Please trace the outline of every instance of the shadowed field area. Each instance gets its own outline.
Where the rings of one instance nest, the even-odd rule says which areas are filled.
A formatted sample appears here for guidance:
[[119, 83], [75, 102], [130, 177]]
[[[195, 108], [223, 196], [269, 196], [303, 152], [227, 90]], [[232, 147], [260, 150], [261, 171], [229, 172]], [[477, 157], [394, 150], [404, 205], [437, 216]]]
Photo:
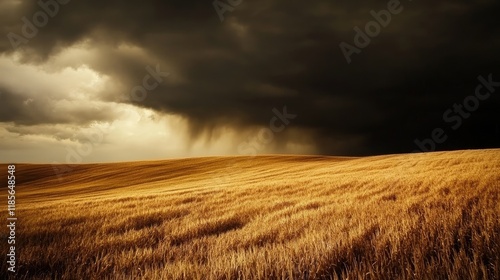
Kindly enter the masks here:
[[[217, 157], [145, 162], [77, 165], [58, 179], [51, 165], [16, 164], [18, 227], [17, 231], [18, 265], [17, 279], [500, 279], [500, 149], [492, 149], [354, 158], [299, 156]], [[7, 166], [1, 164], [2, 180], [6, 182]], [[3, 260], [0, 274], [6, 274], [7, 266]], [[1, 212], [5, 221], [6, 211]]]

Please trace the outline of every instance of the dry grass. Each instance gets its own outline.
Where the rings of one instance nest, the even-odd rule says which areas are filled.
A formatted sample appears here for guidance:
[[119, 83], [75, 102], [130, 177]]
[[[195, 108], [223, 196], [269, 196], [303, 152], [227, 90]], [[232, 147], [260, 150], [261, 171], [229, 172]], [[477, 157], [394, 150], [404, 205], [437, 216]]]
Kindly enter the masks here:
[[[148, 162], [84, 165], [78, 166], [60, 182], [49, 165], [18, 165], [18, 214], [20, 218], [18, 231], [19, 279], [500, 279], [500, 149], [358, 158], [310, 157], [304, 156], [277, 156], [205, 158]], [[0, 273], [6, 273], [5, 260]]]

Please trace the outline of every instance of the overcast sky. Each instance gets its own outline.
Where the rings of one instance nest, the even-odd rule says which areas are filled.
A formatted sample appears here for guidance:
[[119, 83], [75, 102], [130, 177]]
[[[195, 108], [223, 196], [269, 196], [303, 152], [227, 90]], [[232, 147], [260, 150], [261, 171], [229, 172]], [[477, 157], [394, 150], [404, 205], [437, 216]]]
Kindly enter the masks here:
[[[500, 82], [500, 2], [492, 0], [466, 1], [401, 1], [399, 5], [390, 1], [332, 1], [236, 0], [148, 1], [44, 0], [38, 1], [0, 0], [0, 162], [91, 162], [154, 159], [178, 157], [280, 153], [343, 155], [353, 156], [411, 152], [420, 148], [415, 143], [435, 136], [441, 143], [426, 144], [428, 149], [444, 150], [500, 147], [500, 86], [494, 93], [496, 81]], [[368, 32], [378, 32], [362, 47], [355, 45], [356, 27], [364, 30], [367, 23], [374, 20], [373, 13], [388, 9], [388, 4], [393, 8], [390, 20], [379, 14], [385, 25]], [[480, 76], [492, 80], [475, 95]], [[341, 44], [352, 51], [347, 58]], [[465, 103], [461, 113], [453, 106]]]

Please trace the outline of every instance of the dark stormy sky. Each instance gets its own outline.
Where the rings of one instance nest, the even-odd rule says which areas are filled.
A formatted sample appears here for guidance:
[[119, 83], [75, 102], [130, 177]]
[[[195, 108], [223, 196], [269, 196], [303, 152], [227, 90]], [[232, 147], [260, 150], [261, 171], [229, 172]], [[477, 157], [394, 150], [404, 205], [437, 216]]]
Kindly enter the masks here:
[[[435, 150], [500, 147], [500, 87], [496, 81], [500, 82], [500, 2], [491, 0], [469, 1], [416, 1], [350, 1], [221, 0], [163, 1], [42, 0], [38, 1], [0, 0], [0, 162], [83, 162], [133, 160], [191, 156], [278, 153], [298, 153], [354, 156], [410, 152], [419, 149], [415, 143], [436, 135]], [[368, 22], [375, 20], [371, 11], [388, 10], [388, 5], [397, 10], [387, 22], [367, 43], [346, 59], [340, 46], [342, 42], [355, 48], [356, 26], [363, 30]], [[479, 75], [490, 81], [488, 86], [480, 84]], [[282, 117], [285, 105], [289, 119]], [[424, 148], [435, 148], [427, 141]]]

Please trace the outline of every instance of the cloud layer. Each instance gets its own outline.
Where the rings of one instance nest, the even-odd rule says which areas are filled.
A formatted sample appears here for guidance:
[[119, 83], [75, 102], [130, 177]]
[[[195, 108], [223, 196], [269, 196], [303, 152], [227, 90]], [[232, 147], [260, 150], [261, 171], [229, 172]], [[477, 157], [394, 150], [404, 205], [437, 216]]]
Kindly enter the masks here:
[[[500, 33], [497, 12], [500, 6], [497, 1], [442, 1], [435, 3], [401, 1], [403, 12], [392, 16], [390, 23], [348, 64], [339, 46], [342, 41], [354, 46], [355, 26], [362, 28], [374, 18], [369, 12], [387, 9], [387, 3], [376, 1], [355, 2], [347, 1], [244, 1], [231, 12], [226, 12], [222, 23], [211, 1], [84, 1], [72, 0], [63, 5], [49, 6], [54, 13], [32, 38], [14, 48], [11, 41], [13, 33], [23, 37], [23, 17], [30, 21], [43, 8], [34, 1], [0, 1], [0, 25], [3, 35], [0, 40], [0, 91], [2, 95], [0, 122], [11, 130], [30, 130], [39, 135], [38, 126], [85, 127], [94, 122], [112, 123], [123, 118], [127, 108], [151, 111], [160, 118], [167, 116], [184, 120], [182, 126], [168, 129], [185, 133], [185, 147], [202, 140], [213, 146], [230, 145], [230, 149], [217, 149], [222, 153], [237, 153], [237, 146], [267, 125], [273, 116], [272, 109], [285, 107], [298, 116], [284, 133], [278, 133], [262, 152], [310, 152], [328, 154], [359, 155], [406, 152], [417, 149], [413, 140], [428, 138], [436, 127], [444, 127], [449, 138], [437, 149], [496, 147], [500, 142], [498, 108], [500, 104], [499, 91], [483, 101], [458, 130], [450, 130], [442, 113], [475, 92], [479, 76], [493, 74], [493, 80], [500, 80], [499, 62]], [[148, 67], [157, 67], [171, 74], [140, 102], [129, 99], [131, 89], [143, 83]], [[224, 132], [235, 137], [224, 140]], [[285, 147], [308, 147], [301, 149]]]

